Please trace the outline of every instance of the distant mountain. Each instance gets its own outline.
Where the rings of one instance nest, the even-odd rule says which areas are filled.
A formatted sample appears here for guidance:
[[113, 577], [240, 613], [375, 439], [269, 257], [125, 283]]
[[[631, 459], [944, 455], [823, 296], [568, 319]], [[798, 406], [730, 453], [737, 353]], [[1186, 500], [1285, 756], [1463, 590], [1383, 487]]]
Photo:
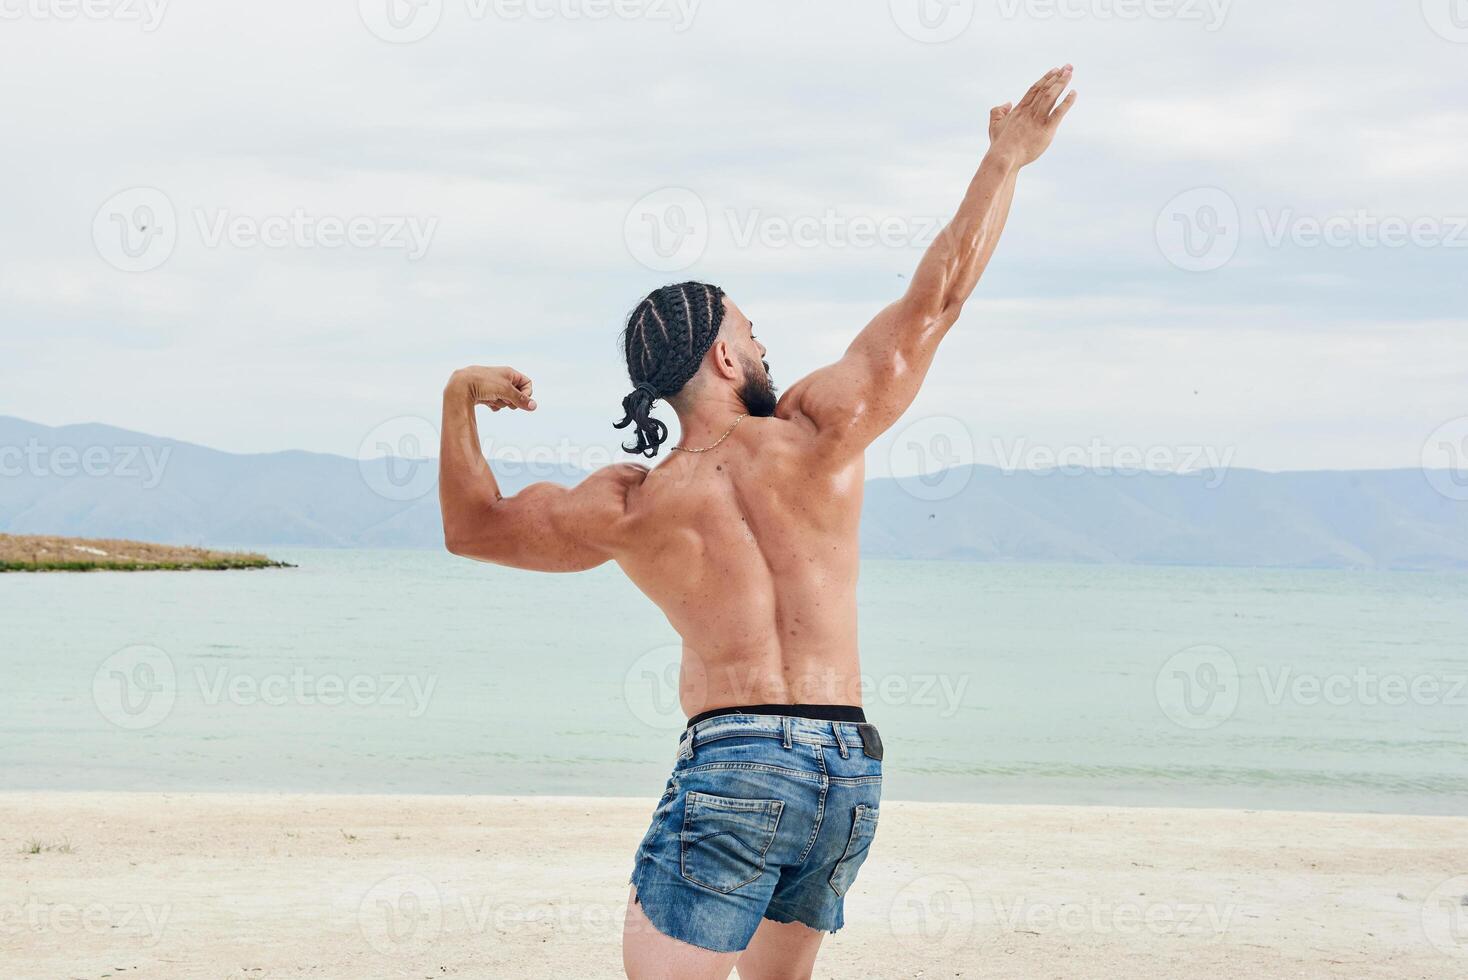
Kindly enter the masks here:
[[869, 480], [863, 524], [863, 552], [871, 557], [1340, 568], [1468, 569], [1468, 504], [1439, 494], [1420, 470], [1340, 471], [1273, 473], [1230, 468], [1220, 483], [1217, 474], [1168, 475], [1164, 474], [1108, 475], [1092, 472], [1012, 472], [979, 466], [946, 474], [947, 480], [966, 480], [961, 493], [927, 504], [910, 491], [924, 489], [910, 480]]
[[[1335, 568], [1468, 569], [1468, 504], [1440, 494], [1421, 470], [1271, 473], [1234, 468], [1220, 475], [1113, 475], [1091, 471], [1014, 472], [976, 465], [925, 478], [869, 480], [861, 533], [864, 554], [871, 557], [1004, 561], [1108, 562]], [[95, 424], [54, 428], [0, 416], [0, 532], [139, 539], [162, 543], [207, 546], [440, 547], [441, 535], [431, 460], [382, 459], [367, 461], [297, 451], [241, 455]], [[572, 484], [585, 473], [568, 466], [521, 476], [502, 466], [501, 485], [511, 494], [536, 478]]]
[[[0, 416], [0, 531], [137, 539], [162, 543], [219, 546], [425, 547], [441, 545], [442, 537], [432, 479], [433, 461], [376, 460], [364, 463], [338, 456], [295, 451], [241, 455], [95, 424], [53, 428]], [[409, 497], [427, 478], [426, 491]]]

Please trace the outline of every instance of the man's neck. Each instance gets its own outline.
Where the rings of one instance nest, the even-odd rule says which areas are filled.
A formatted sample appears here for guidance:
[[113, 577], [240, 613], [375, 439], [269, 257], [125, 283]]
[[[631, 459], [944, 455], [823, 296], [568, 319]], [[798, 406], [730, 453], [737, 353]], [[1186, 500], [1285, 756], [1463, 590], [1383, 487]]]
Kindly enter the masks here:
[[685, 409], [678, 409], [675, 405], [682, 434], [681, 443], [703, 444], [699, 440], [707, 442], [722, 435], [741, 416], [749, 413], [741, 399], [731, 391], [725, 395], [700, 399], [698, 403]]

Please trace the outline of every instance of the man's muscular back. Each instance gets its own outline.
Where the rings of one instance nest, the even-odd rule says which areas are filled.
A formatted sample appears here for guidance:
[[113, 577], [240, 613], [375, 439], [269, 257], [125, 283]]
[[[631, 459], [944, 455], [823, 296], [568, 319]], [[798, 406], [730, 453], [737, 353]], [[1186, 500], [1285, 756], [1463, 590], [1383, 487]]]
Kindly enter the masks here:
[[807, 424], [777, 417], [744, 419], [716, 451], [676, 454], [650, 472], [637, 468], [626, 496], [624, 541], [615, 558], [635, 584], [659, 606], [685, 643], [680, 697], [689, 716], [709, 708], [739, 704], [821, 703], [860, 704], [855, 597], [863, 465], [859, 455], [834, 465], [814, 451], [815, 433]]

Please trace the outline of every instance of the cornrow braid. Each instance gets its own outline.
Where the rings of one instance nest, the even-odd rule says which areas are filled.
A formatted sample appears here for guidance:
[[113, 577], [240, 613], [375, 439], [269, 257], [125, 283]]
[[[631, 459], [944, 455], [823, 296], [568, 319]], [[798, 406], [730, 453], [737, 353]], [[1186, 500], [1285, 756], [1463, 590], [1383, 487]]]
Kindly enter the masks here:
[[638, 441], [623, 446], [625, 451], [653, 458], [668, 436], [667, 425], [649, 414], [655, 401], [676, 395], [698, 370], [703, 358], [716, 338], [724, 316], [723, 290], [716, 286], [692, 281], [662, 287], [649, 294], [630, 314], [622, 337], [629, 377], [635, 389], [621, 401], [625, 417], [613, 426], [619, 429], [632, 425]]

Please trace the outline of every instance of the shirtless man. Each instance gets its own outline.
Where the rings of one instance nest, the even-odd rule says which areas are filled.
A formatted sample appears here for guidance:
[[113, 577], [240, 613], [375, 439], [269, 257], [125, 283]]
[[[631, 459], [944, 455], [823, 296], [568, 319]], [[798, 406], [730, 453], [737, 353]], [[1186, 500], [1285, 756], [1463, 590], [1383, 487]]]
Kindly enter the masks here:
[[634, 452], [653, 458], [669, 434], [650, 410], [663, 399], [677, 412], [682, 435], [662, 464], [606, 466], [573, 488], [541, 483], [504, 498], [480, 449], [475, 406], [535, 410], [531, 379], [509, 367], [472, 367], [455, 372], [444, 393], [440, 489], [446, 545], [454, 554], [524, 569], [561, 572], [590, 569], [612, 559], [657, 606], [683, 639], [680, 702], [692, 721], [680, 738], [676, 766], [635, 858], [624, 931], [624, 968], [633, 980], [726, 978], [737, 964], [741, 980], [810, 977], [820, 942], [842, 925], [844, 898], [873, 839], [879, 819], [882, 744], [861, 711], [856, 598], [864, 452], [913, 402], [939, 345], [984, 271], [1005, 223], [1020, 169], [1042, 155], [1074, 100], [1069, 65], [1045, 74], [1018, 103], [990, 111], [990, 145], [953, 220], [922, 258], [905, 295], [877, 315], [836, 362], [797, 382], [777, 401], [753, 323], [718, 287], [692, 282], [658, 288], [631, 312], [623, 341], [633, 392], [622, 402]]

